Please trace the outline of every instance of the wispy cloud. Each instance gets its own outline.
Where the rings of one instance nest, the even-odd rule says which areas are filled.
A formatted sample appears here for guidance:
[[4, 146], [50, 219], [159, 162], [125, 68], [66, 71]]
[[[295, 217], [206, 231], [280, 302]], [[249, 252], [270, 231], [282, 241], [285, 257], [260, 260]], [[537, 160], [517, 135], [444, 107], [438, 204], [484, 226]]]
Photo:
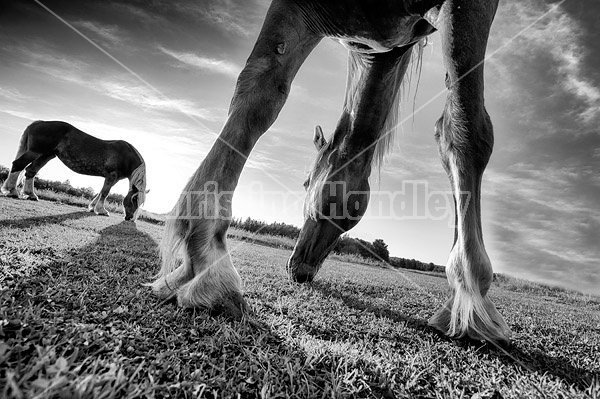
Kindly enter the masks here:
[[600, 108], [600, 88], [594, 86], [592, 82], [586, 78], [582, 71], [583, 61], [585, 54], [585, 47], [580, 44], [579, 24], [567, 14], [559, 9], [556, 13], [550, 14], [548, 19], [543, 23], [536, 25], [531, 29], [525, 32], [525, 37], [533, 44], [548, 51], [552, 56], [556, 63], [557, 72], [563, 79], [561, 83], [563, 88], [583, 101], [588, 107], [580, 116], [585, 121], [590, 121], [594, 116], [598, 116]]
[[21, 102], [26, 100], [28, 98], [26, 96], [22, 94], [19, 90], [10, 88], [6, 88], [0, 87], [0, 97], [5, 98], [3, 99], [14, 101]]
[[14, 116], [18, 118], [34, 121], [37, 118], [30, 112], [22, 111], [10, 109], [0, 109], [0, 113], [1, 112]]
[[209, 0], [198, 3], [182, 2], [176, 2], [173, 6], [179, 11], [187, 15], [192, 15], [201, 18], [228, 33], [240, 36], [248, 36], [257, 29], [258, 21], [264, 13], [267, 3], [262, 0], [258, 1], [238, 0]]
[[24, 48], [18, 49], [25, 60], [21, 64], [25, 66], [58, 79], [90, 89], [102, 95], [126, 102], [135, 106], [160, 111], [179, 112], [209, 121], [223, 121], [226, 115], [223, 110], [216, 108], [202, 108], [192, 101], [186, 99], [165, 97], [132, 79], [129, 75], [112, 74], [108, 77], [106, 73], [100, 74], [91, 65], [49, 51], [31, 50]]
[[124, 41], [123, 36], [124, 35], [120, 28], [116, 26], [102, 24], [98, 22], [82, 20], [72, 23], [76, 27], [82, 29], [85, 31], [92, 32], [98, 38], [104, 42], [109, 44], [113, 46], [121, 45]]
[[[516, 42], [507, 48], [504, 57], [494, 58], [490, 61], [498, 71], [502, 71], [503, 81], [511, 80], [516, 72], [526, 64], [531, 64], [530, 68], [537, 68], [538, 78], [545, 75], [550, 77], [546, 87], [560, 89], [580, 103], [570, 105], [582, 123], [590, 123], [600, 119], [600, 89], [584, 73], [585, 61], [588, 53], [587, 46], [583, 41], [581, 23], [560, 7], [544, 16], [540, 21], [523, 31]], [[510, 35], [528, 25], [552, 8], [554, 4], [544, 4], [532, 1], [512, 1], [500, 7], [496, 26], [502, 25], [502, 36]], [[492, 47], [500, 45], [495, 42]]]
[[242, 69], [241, 67], [232, 62], [225, 60], [221, 60], [209, 57], [204, 57], [192, 53], [178, 52], [158, 45], [158, 49], [163, 53], [179, 61], [180, 65], [214, 73], [221, 74], [232, 78], [236, 78]]
[[157, 93], [135, 83], [128, 79], [124, 78], [120, 80], [115, 79], [107, 80], [98, 80], [87, 86], [98, 92], [119, 100], [144, 108], [148, 108], [158, 110], [176, 112], [181, 112], [185, 114], [195, 116], [208, 121], [220, 121], [225, 116], [219, 114], [213, 110], [205, 109], [198, 106], [193, 102], [185, 99], [167, 98], [159, 96]]
[[484, 194], [493, 205], [490, 209], [484, 209], [484, 220], [491, 220], [492, 234], [487, 235], [487, 242], [492, 250], [492, 258], [500, 260], [501, 270], [519, 274], [526, 270], [529, 278], [554, 280], [565, 286], [578, 289], [584, 288], [590, 292], [598, 288], [588, 281], [579, 281], [583, 273], [590, 273], [598, 268], [600, 261], [600, 249], [593, 243], [600, 239], [600, 212], [596, 204], [597, 194], [583, 195], [578, 186], [581, 178], [577, 171], [567, 167], [541, 170], [536, 166], [528, 164], [517, 164], [501, 172], [491, 170], [486, 172], [484, 185], [487, 189]]

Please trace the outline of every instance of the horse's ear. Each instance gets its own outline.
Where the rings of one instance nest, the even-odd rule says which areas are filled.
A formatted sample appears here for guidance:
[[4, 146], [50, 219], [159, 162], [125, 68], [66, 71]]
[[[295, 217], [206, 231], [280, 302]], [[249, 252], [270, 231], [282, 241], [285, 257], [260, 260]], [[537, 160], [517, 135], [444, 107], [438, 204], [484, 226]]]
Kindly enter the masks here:
[[321, 149], [327, 142], [323, 133], [321, 126], [317, 125], [316, 124], [314, 137], [313, 142], [317, 150], [322, 150]]

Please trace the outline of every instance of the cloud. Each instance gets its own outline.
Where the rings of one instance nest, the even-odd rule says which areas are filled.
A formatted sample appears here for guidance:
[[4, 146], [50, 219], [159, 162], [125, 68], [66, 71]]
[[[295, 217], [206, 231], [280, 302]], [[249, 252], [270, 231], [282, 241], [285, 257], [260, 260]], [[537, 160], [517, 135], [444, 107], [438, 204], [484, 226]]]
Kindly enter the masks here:
[[[185, 99], [167, 98], [146, 87], [133, 82], [129, 79], [122, 79], [108, 79], [98, 80], [87, 86], [98, 92], [119, 100], [144, 108], [166, 111], [179, 112], [209, 121], [222, 121], [224, 116], [212, 110], [199, 107], [193, 102]], [[84, 84], [84, 82], [79, 83]]]
[[[101, 75], [90, 65], [74, 59], [61, 56], [57, 53], [53, 53], [48, 50], [44, 51], [19, 48], [20, 52], [26, 60], [21, 64], [36, 71], [86, 88], [94, 91], [101, 95], [107, 96], [143, 108], [166, 112], [180, 112], [193, 118], [199, 118], [207, 121], [222, 122], [226, 117], [226, 113], [220, 108], [202, 108], [192, 101], [186, 99], [174, 98], [161, 94], [158, 90], [141, 84], [128, 75], [122, 74], [115, 75], [114, 73], [109, 76], [105, 73]], [[210, 131], [209, 129], [200, 124], [203, 130]]]
[[0, 87], [0, 97], [5, 98], [3, 99], [10, 100], [20, 102], [24, 102], [27, 98], [26, 96], [22, 94], [19, 90], [15, 89], [7, 88]]
[[165, 54], [177, 60], [182, 64], [188, 67], [224, 75], [233, 78], [237, 78], [242, 69], [241, 67], [232, 62], [225, 60], [220, 60], [213, 58], [199, 56], [191, 53], [177, 52], [158, 45], [158, 49]]
[[120, 29], [120, 28], [116, 26], [106, 25], [96, 22], [82, 20], [73, 23], [74, 26], [81, 29], [86, 30], [95, 34], [99, 38], [103, 41], [108, 43], [114, 46], [117, 45], [122, 45], [124, 41], [122, 38], [123, 34]]
[[1, 109], [0, 112], [2, 112], [19, 118], [33, 121], [37, 119], [31, 112], [22, 111], [7, 109]]
[[259, 21], [264, 14], [267, 4], [265, 1], [231, 0], [209, 0], [198, 3], [182, 2], [177, 2], [172, 5], [183, 14], [201, 18], [228, 33], [239, 36], [250, 36], [259, 26]]
[[[518, 274], [526, 272], [529, 278], [549, 281], [554, 279], [556, 284], [578, 289], [585, 288], [589, 291], [593, 287], [588, 280], [581, 281], [584, 274], [597, 273], [600, 262], [600, 252], [596, 244], [600, 238], [600, 211], [595, 203], [599, 192], [583, 195], [580, 188], [581, 175], [574, 169], [567, 167], [555, 169], [542, 169], [538, 166], [523, 163], [514, 165], [500, 172], [492, 170], [486, 172], [483, 193], [484, 200], [489, 206], [483, 208], [483, 220], [491, 226], [492, 234], [486, 235], [486, 242], [491, 250], [491, 258], [500, 260], [500, 270]], [[595, 189], [600, 192], [600, 186]]]
[[[528, 96], [538, 104], [543, 104], [545, 108], [555, 107], [574, 114], [580, 123], [591, 124], [600, 121], [600, 89], [585, 73], [587, 58], [590, 52], [589, 45], [583, 39], [584, 30], [581, 21], [571, 15], [562, 7], [554, 8], [556, 3], [548, 5], [529, 0], [506, 3], [499, 8], [491, 39], [490, 51], [498, 48], [510, 38], [516, 38], [490, 61], [495, 73], [501, 73], [502, 78], [495, 80], [505, 82], [522, 80], [533, 92]], [[505, 85], [500, 90], [505, 92], [506, 97], [514, 96], [513, 85]], [[537, 107], [534, 103], [530, 107]]]

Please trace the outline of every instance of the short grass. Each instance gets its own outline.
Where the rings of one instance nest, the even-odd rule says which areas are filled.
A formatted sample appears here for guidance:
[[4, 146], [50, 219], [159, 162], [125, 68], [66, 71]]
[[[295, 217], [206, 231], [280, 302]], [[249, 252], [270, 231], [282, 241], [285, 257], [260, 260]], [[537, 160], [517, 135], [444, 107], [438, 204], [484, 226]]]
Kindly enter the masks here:
[[[87, 208], [90, 202], [90, 200], [84, 197], [76, 197], [68, 194], [47, 189], [36, 189], [36, 193], [40, 199], [78, 207]], [[152, 213], [147, 211], [142, 208], [138, 216], [139, 219], [150, 223], [160, 224], [164, 224], [165, 220], [165, 216]], [[107, 200], [105, 203], [105, 209], [110, 213], [115, 213], [121, 215], [125, 214], [121, 203], [112, 202]]]
[[245, 295], [255, 314], [242, 321], [232, 321], [199, 312], [181, 310], [172, 303], [160, 303], [143, 285], [159, 269], [156, 248], [163, 226], [139, 221], [134, 225], [117, 216], [99, 217], [75, 207], [44, 201], [38, 203], [0, 198], [0, 397], [29, 398], [222, 398], [431, 398], [600, 398], [600, 298], [562, 290], [524, 289], [515, 281], [500, 281], [490, 292], [514, 333], [514, 345], [507, 351], [477, 343], [449, 340], [427, 327], [426, 321], [449, 293], [443, 276], [328, 260], [315, 283], [301, 286], [288, 282], [283, 267], [291, 251], [232, 239], [229, 244], [233, 259], [245, 283]]

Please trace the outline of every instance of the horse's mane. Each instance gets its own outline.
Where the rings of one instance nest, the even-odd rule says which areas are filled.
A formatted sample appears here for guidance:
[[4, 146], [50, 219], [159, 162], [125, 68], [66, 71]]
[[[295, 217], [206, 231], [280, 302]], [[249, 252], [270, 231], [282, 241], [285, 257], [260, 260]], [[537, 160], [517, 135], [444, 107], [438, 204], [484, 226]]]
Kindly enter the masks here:
[[[381, 131], [377, 132], [374, 155], [371, 162], [380, 170], [385, 156], [392, 146], [395, 133], [399, 127], [400, 101], [403, 94], [409, 92], [411, 81], [410, 74], [416, 74], [420, 77], [422, 62], [423, 48], [425, 44], [425, 39], [421, 39], [412, 50], [415, 54], [411, 58], [416, 57], [413, 69], [406, 80], [403, 79], [406, 71], [402, 65], [398, 66], [394, 80], [394, 97]], [[326, 167], [314, 174], [317, 164], [331, 143], [331, 140], [320, 149], [311, 169], [310, 177], [311, 183], [308, 187], [304, 204], [304, 216], [314, 220], [318, 219], [318, 207], [321, 202], [320, 198], [324, 182], [329, 172]], [[356, 54], [350, 52], [348, 64], [348, 73], [344, 106], [348, 114], [352, 115], [357, 104], [361, 86], [361, 77], [368, 65], [363, 58]]]
[[145, 202], [146, 196], [146, 167], [144, 159], [134, 146], [130, 145], [131, 147], [138, 156], [141, 162], [141, 163], [132, 173], [129, 179], [129, 190], [131, 191], [134, 185], [138, 191], [138, 210], [136, 213], [135, 217], [137, 217], [138, 212], [141, 207]]
[[[411, 59], [414, 59], [412, 71], [408, 73], [408, 79], [403, 79], [405, 74], [404, 68], [400, 65], [397, 69], [393, 84], [394, 88], [394, 98], [392, 102], [391, 108], [387, 113], [387, 117], [381, 131], [376, 133], [377, 140], [372, 163], [380, 168], [383, 163], [385, 155], [388, 153], [392, 146], [395, 134], [399, 126], [401, 97], [410, 90], [411, 80], [411, 75], [415, 73], [419, 79], [421, 73], [423, 49], [426, 43], [426, 39], [422, 39], [414, 45], [412, 52]], [[348, 73], [344, 106], [347, 112], [352, 115], [357, 104], [359, 92], [361, 88], [360, 83], [362, 75], [365, 71], [367, 65], [363, 58], [357, 54], [350, 52], [348, 64]], [[417, 87], [419, 82], [418, 78]]]

